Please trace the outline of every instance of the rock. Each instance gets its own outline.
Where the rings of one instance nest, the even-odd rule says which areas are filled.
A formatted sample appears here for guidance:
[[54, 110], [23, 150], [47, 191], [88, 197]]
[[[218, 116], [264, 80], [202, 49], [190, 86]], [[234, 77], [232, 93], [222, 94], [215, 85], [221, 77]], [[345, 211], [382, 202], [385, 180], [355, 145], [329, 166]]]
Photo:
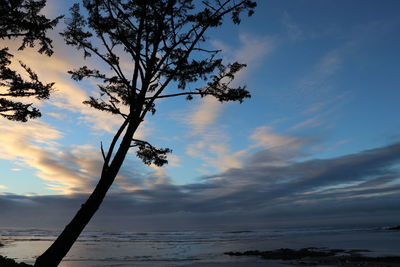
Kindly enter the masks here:
[[265, 259], [272, 260], [294, 260], [296, 264], [303, 265], [305, 264], [310, 265], [317, 265], [321, 264], [330, 265], [338, 265], [355, 266], [375, 263], [371, 266], [383, 266], [389, 263], [400, 263], [400, 257], [396, 256], [370, 257], [361, 255], [357, 252], [366, 252], [366, 250], [354, 250], [332, 249], [305, 248], [297, 250], [286, 248], [281, 248], [281, 249], [270, 251], [262, 251], [254, 250], [242, 252], [228, 252], [223, 254], [234, 256], [258, 256]]
[[392, 227], [387, 228], [389, 229], [388, 230], [400, 231], [400, 225]]
[[32, 265], [30, 265], [23, 263], [19, 263], [15, 262], [15, 260], [5, 257], [4, 257], [0, 255], [0, 266], [5, 267], [32, 267]]
[[250, 233], [254, 231], [246, 230], [240, 230], [236, 231], [229, 231], [224, 233], [238, 234], [245, 233]]
[[322, 251], [314, 250], [307, 248], [297, 250], [286, 248], [282, 248], [277, 250], [271, 251], [259, 251], [257, 250], [241, 252], [229, 252], [225, 253], [226, 255], [237, 256], [261, 256], [262, 258], [269, 259], [291, 260], [295, 260], [304, 258], [309, 257], [325, 257], [335, 255], [337, 252], [337, 250], [333, 251]]

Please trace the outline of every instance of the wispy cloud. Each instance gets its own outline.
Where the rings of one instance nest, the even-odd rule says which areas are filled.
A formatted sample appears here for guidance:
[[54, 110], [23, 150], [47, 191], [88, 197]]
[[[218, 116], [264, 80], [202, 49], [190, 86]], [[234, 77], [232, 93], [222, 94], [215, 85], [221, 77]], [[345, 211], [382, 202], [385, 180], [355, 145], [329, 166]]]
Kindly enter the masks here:
[[217, 100], [214, 97], [208, 96], [201, 99], [198, 105], [194, 107], [192, 111], [184, 118], [184, 122], [190, 127], [190, 132], [192, 135], [205, 134], [210, 126], [213, 125], [221, 114], [222, 108], [222, 104]]
[[[115, 132], [115, 130], [121, 123], [121, 119], [111, 114], [93, 109], [82, 103], [89, 98], [89, 91], [95, 91], [97, 85], [85, 82], [78, 84], [71, 79], [67, 73], [68, 70], [75, 69], [84, 64], [81, 59], [73, 57], [71, 58], [59, 53], [53, 54], [55, 55], [50, 58], [43, 60], [40, 55], [29, 53], [22, 53], [21, 56], [23, 61], [33, 68], [41, 77], [46, 77], [46, 80], [55, 82], [56, 91], [51, 96], [50, 101], [45, 102], [61, 110], [65, 110], [78, 115], [80, 122], [86, 124], [94, 130], [101, 131], [105, 131], [111, 133]], [[53, 113], [49, 115], [55, 115]]]
[[260, 126], [262, 127], [258, 127], [250, 137], [255, 143], [253, 146], [258, 147], [262, 147], [266, 149], [271, 149], [279, 147], [290, 147], [294, 146], [297, 148], [299, 144], [298, 139], [297, 137], [284, 136], [272, 133], [272, 128], [268, 126]]
[[49, 189], [53, 189], [60, 192], [69, 193], [75, 192], [77, 187], [84, 192], [88, 182], [88, 175], [91, 175], [86, 171], [95, 169], [89, 167], [98, 156], [88, 154], [88, 148], [82, 147], [78, 150], [76, 146], [70, 152], [62, 148], [57, 141], [62, 137], [62, 133], [50, 125], [40, 121], [36, 121], [25, 124], [19, 124], [12, 122], [3, 122], [0, 127], [4, 140], [7, 140], [0, 149], [0, 158], [13, 161], [22, 166], [30, 167], [37, 170], [37, 177], [46, 181]]
[[[88, 145], [83, 145], [66, 147], [62, 145], [64, 134], [61, 129], [41, 120], [37, 120], [24, 124], [20, 124], [3, 120], [0, 126], [0, 131], [5, 141], [0, 148], [0, 158], [16, 162], [21, 166], [33, 168], [36, 172], [36, 177], [45, 181], [47, 188], [53, 190], [57, 193], [88, 193], [99, 176], [102, 164], [99, 148]], [[22, 61], [34, 70], [43, 82], [55, 82], [55, 90], [51, 95], [49, 100], [43, 101], [32, 99], [25, 100], [38, 106], [43, 110], [57, 108], [57, 112], [43, 112], [43, 119], [46, 120], [50, 117], [57, 119], [56, 126], [60, 122], [68, 123], [76, 127], [87, 128], [86, 134], [95, 133], [95, 134], [114, 133], [116, 129], [121, 123], [121, 119], [111, 114], [93, 109], [83, 104], [92, 91], [96, 91], [96, 84], [90, 82], [76, 83], [68, 76], [67, 71], [85, 65], [81, 55], [74, 50], [61, 44], [58, 35], [55, 39], [56, 51], [52, 57], [47, 57], [34, 52], [30, 49], [16, 52], [13, 68], [21, 69], [15, 62]], [[141, 139], [147, 132], [146, 125], [142, 125], [137, 132], [136, 137]], [[7, 45], [12, 49], [17, 41], [9, 40], [3, 45]]]
[[286, 30], [288, 37], [293, 40], [298, 40], [304, 38], [304, 33], [300, 26], [294, 22], [293, 18], [292, 18], [287, 11], [285, 11], [282, 18], [282, 23]]
[[[227, 132], [223, 131], [223, 127], [217, 122], [220, 117], [223, 113], [223, 105], [212, 97], [205, 97], [191, 110], [183, 120], [188, 127], [190, 135], [196, 138], [197, 141], [188, 145], [186, 151], [189, 156], [201, 159], [203, 161], [202, 170], [206, 172], [206, 169], [210, 167], [220, 170], [241, 166], [241, 159], [246, 154], [246, 150], [233, 152], [229, 145], [229, 137]], [[249, 65], [235, 77], [236, 83], [242, 83], [251, 72], [252, 69], [258, 66], [273, 49], [275, 45], [275, 41], [272, 37], [256, 36], [243, 33], [239, 35], [240, 47], [234, 48], [219, 41], [213, 41], [212, 44], [218, 49], [222, 49], [224, 53], [224, 59], [231, 62], [236, 61]]]
[[[91, 145], [72, 145], [67, 147], [60, 144], [63, 135], [59, 130], [48, 124], [37, 120], [25, 124], [3, 121], [0, 127], [3, 140], [7, 140], [0, 148], [0, 158], [13, 162], [22, 167], [13, 169], [15, 172], [25, 167], [33, 168], [36, 172], [36, 177], [45, 181], [48, 190], [51, 190], [58, 194], [88, 193], [92, 191], [100, 176], [103, 162], [99, 148]], [[123, 180], [128, 176], [137, 177], [139, 173], [144, 173], [141, 168], [128, 172], [123, 168], [119, 176]], [[153, 176], [157, 176], [159, 180], [166, 175], [160, 170], [153, 170]], [[130, 161], [129, 168], [135, 165]], [[138, 184], [143, 186], [143, 183]]]
[[323, 95], [324, 95], [332, 89], [332, 84], [330, 83], [330, 79], [342, 66], [342, 53], [340, 49], [336, 49], [329, 52], [320, 59], [314, 66], [307, 75], [297, 82], [296, 90], [300, 93], [309, 97], [315, 97], [316, 96], [320, 98], [315, 100], [321, 101]]
[[317, 115], [310, 118], [300, 122], [291, 127], [292, 130], [298, 130], [303, 128], [307, 128], [308, 129], [317, 127], [321, 125], [322, 124], [322, 120], [320, 115]]
[[[56, 47], [55, 52], [51, 58], [34, 52], [30, 49], [26, 49], [22, 51], [11, 51], [15, 56], [12, 67], [24, 73], [18, 63], [19, 59], [33, 69], [39, 76], [42, 81], [47, 82], [55, 82], [55, 91], [51, 95], [50, 100], [46, 101], [40, 101], [33, 98], [29, 99], [29, 103], [33, 103], [37, 106], [50, 105], [59, 109], [78, 115], [80, 123], [84, 124], [96, 131], [105, 131], [111, 133], [115, 132], [115, 130], [121, 123], [121, 119], [111, 114], [93, 109], [83, 103], [91, 93], [97, 91], [96, 83], [92, 81], [77, 83], [71, 79], [67, 71], [78, 68], [84, 65], [90, 65], [91, 61], [85, 62], [81, 54], [76, 52], [73, 48], [67, 46], [60, 41], [61, 37], [56, 35], [55, 38]], [[15, 48], [18, 40], [9, 40], [4, 43], [11, 48]], [[49, 115], [57, 116], [53, 112]]]
[[241, 63], [247, 64], [247, 68], [241, 71], [240, 78], [245, 78], [249, 71], [250, 70], [256, 67], [264, 61], [265, 57], [272, 53], [275, 48], [277, 43], [276, 39], [270, 36], [261, 36], [253, 35], [246, 33], [240, 33], [239, 36], [240, 43], [240, 47], [236, 48], [217, 40], [214, 40], [211, 42], [214, 47], [223, 51], [224, 59], [231, 62], [233, 61], [237, 61]]

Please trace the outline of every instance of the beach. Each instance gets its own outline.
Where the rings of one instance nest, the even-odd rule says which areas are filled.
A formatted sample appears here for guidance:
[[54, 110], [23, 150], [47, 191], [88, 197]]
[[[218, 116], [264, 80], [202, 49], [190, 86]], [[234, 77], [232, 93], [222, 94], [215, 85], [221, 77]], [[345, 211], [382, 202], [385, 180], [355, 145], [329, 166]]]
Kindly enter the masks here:
[[[279, 267], [292, 266], [300, 261], [294, 260], [268, 259], [255, 255], [243, 255], [239, 257], [225, 254], [228, 252], [263, 251], [285, 248], [296, 250], [307, 248], [313, 248], [326, 250], [335, 249], [359, 251], [361, 255], [371, 257], [400, 256], [400, 232], [388, 230], [387, 227], [368, 227], [360, 228], [354, 227], [346, 228], [324, 227], [326, 228], [292, 229], [280, 229], [236, 231], [219, 231], [161, 232], [148, 232], [144, 233], [126, 232], [85, 231], [59, 266], [64, 267], [121, 266], [189, 266], [193, 267], [204, 266], [210, 267], [217, 266], [262, 266]], [[0, 241], [4, 246], [0, 247], [0, 254], [14, 259], [18, 262], [33, 264], [35, 258], [43, 252], [57, 236], [57, 231], [34, 229], [0, 229]], [[384, 266], [400, 266], [393, 264], [387, 264]], [[328, 264], [317, 266], [332, 266]], [[315, 261], [314, 267], [319, 262]]]

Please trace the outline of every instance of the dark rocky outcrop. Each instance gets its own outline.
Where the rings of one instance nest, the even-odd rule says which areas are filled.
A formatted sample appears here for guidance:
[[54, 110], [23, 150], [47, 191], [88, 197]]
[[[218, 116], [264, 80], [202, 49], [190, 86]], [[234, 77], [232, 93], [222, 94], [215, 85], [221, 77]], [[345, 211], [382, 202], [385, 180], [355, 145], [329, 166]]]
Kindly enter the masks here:
[[6, 257], [4, 257], [0, 255], [0, 266], [3, 267], [32, 267], [32, 265], [30, 265], [23, 263], [18, 263], [14, 260]]
[[271, 251], [259, 251], [257, 250], [241, 252], [229, 252], [225, 253], [226, 255], [237, 256], [261, 256], [262, 258], [269, 259], [291, 260], [300, 259], [307, 257], [324, 257], [331, 256], [335, 255], [336, 250], [330, 251], [319, 251], [312, 248], [307, 248], [296, 250], [285, 248], [280, 249]]
[[349, 266], [357, 266], [361, 265], [370, 266], [400, 266], [400, 256], [371, 257], [363, 255], [361, 253], [370, 251], [364, 250], [353, 250], [333, 249], [317, 248], [311, 247], [313, 248], [305, 248], [297, 250], [293, 249], [285, 248], [269, 251], [260, 251], [256, 250], [241, 252], [226, 252], [225, 255], [236, 256], [256, 256], [270, 260], [277, 260], [292, 261], [288, 263], [298, 265], [326, 265]]

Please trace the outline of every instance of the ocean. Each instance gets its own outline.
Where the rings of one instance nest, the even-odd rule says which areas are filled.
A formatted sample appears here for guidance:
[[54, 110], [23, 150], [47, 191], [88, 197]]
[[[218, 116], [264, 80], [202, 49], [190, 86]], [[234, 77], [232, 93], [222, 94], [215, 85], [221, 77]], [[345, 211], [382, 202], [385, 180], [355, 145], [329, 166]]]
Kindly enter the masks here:
[[[371, 227], [357, 228], [353, 227], [343, 228], [324, 227], [324, 228], [281, 229], [249, 231], [211, 231], [203, 232], [199, 231], [181, 232], [125, 232], [85, 231], [65, 258], [60, 267], [124, 266], [199, 266], [203, 265], [248, 266], [263, 266], [267, 261], [256, 257], [236, 257], [224, 255], [224, 252], [233, 251], [260, 250], [270, 250], [282, 248], [289, 248], [296, 249], [310, 247], [323, 247], [333, 249], [357, 249], [370, 250], [369, 255], [395, 255], [400, 256], [400, 231], [391, 231], [384, 227]], [[32, 264], [37, 256], [45, 250], [58, 235], [57, 231], [38, 229], [0, 229], [0, 241], [3, 245], [0, 249], [0, 254], [19, 261]], [[274, 266], [285, 266], [280, 264]]]

